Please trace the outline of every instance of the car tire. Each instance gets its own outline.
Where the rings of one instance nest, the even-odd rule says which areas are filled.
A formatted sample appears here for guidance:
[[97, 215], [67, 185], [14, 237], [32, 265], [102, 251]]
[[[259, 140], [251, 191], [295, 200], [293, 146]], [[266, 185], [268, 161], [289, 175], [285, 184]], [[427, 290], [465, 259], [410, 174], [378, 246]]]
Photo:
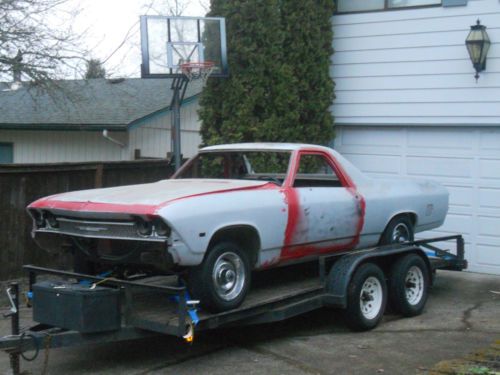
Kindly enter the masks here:
[[386, 245], [405, 242], [412, 241], [414, 240], [414, 230], [413, 225], [411, 221], [408, 216], [397, 216], [390, 221], [383, 233], [380, 240], [380, 245]]
[[211, 312], [221, 312], [236, 308], [243, 302], [249, 289], [251, 281], [251, 269], [248, 254], [235, 244], [230, 242], [221, 242], [212, 247], [206, 255], [204, 260], [199, 266], [189, 269], [188, 286], [194, 298], [200, 300], [200, 305], [207, 310]]
[[372, 263], [364, 263], [355, 272], [349, 284], [347, 292], [347, 308], [343, 311], [347, 325], [352, 329], [358, 331], [363, 331], [375, 328], [381, 320], [384, 314], [387, 301], [387, 287], [383, 271], [376, 265]]
[[429, 269], [422, 257], [416, 254], [409, 254], [398, 259], [392, 266], [389, 281], [389, 297], [391, 305], [394, 311], [408, 317], [415, 316], [421, 314], [425, 306], [428, 297], [429, 279]]

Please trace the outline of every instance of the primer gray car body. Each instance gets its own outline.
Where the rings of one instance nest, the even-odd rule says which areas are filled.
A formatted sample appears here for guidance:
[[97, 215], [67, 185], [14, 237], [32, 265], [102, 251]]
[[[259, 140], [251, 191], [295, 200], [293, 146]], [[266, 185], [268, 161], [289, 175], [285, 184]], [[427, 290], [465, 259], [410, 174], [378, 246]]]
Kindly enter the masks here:
[[[436, 182], [418, 179], [377, 179], [366, 176], [334, 150], [320, 146], [299, 144], [253, 143], [215, 146], [204, 148], [170, 179], [148, 184], [70, 192], [43, 198], [31, 204], [28, 209], [34, 220], [33, 234], [43, 247], [55, 251], [53, 237], [94, 240], [118, 241], [142, 245], [145, 253], [152, 250], [168, 255], [168, 265], [193, 266], [201, 263], [213, 239], [229, 230], [243, 229], [252, 236], [253, 251], [257, 251], [252, 265], [256, 270], [311, 259], [326, 253], [345, 252], [378, 244], [381, 236], [391, 219], [399, 215], [408, 215], [416, 233], [438, 227], [443, 224], [448, 210], [448, 191]], [[203, 155], [243, 156], [245, 176], [237, 179], [228, 175], [221, 178], [186, 178], [186, 173]], [[245, 155], [265, 152], [283, 153], [290, 156], [286, 171], [269, 176], [255, 174]], [[302, 174], [302, 162], [307, 156], [321, 161], [321, 170]], [[139, 256], [134, 263], [160, 264], [158, 260], [148, 261], [147, 256]], [[45, 235], [51, 235], [51, 241], [42, 241]]]

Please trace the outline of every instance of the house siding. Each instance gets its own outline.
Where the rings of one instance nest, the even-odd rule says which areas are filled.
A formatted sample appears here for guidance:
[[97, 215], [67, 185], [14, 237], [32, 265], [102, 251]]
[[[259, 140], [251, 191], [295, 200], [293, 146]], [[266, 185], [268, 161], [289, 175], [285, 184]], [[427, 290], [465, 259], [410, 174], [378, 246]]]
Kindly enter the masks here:
[[[109, 132], [109, 136], [123, 143], [124, 147], [105, 139], [100, 131], [84, 131], [76, 130], [72, 131], [18, 130], [0, 130], [0, 142], [13, 144], [13, 162], [17, 164], [24, 163], [88, 162], [93, 161], [111, 161], [130, 160], [134, 159], [136, 149], [140, 150], [141, 157], [150, 158], [165, 158], [172, 148], [171, 141], [171, 111], [166, 111], [137, 122], [128, 132]], [[197, 99], [192, 102], [185, 104], [181, 110], [181, 149], [184, 157], [190, 157], [197, 153], [201, 140], [199, 132], [200, 124], [197, 113], [198, 107]]]
[[[333, 17], [335, 38], [333, 43], [336, 53], [332, 62], [331, 72], [336, 84], [336, 98], [332, 110], [337, 122], [335, 148], [367, 174], [376, 177], [390, 177], [405, 176], [436, 180], [448, 189], [450, 196], [449, 211], [444, 225], [430, 232], [418, 233], [419, 238], [462, 233], [465, 240], [465, 255], [471, 271], [500, 274], [500, 140], [500, 0], [469, 0], [466, 6], [438, 7], [367, 13], [338, 15]], [[482, 72], [477, 83], [474, 78], [474, 71], [465, 46], [465, 41], [471, 26], [479, 18], [486, 27], [492, 43], [488, 57], [486, 71]]]
[[[0, 138], [1, 142], [9, 142], [13, 143], [13, 163], [44, 163], [67, 162], [104, 161], [115, 161], [124, 160], [126, 154], [121, 147], [105, 139], [100, 132], [74, 131], [30, 131], [0, 130]], [[110, 136], [125, 143], [126, 137], [126, 133], [122, 133], [110, 132]]]
[[[470, 0], [466, 6], [452, 7], [436, 7], [408, 10], [339, 15], [333, 17], [334, 39], [333, 44], [335, 51], [332, 61], [331, 74], [336, 84], [336, 99], [331, 109], [339, 125], [397, 125], [401, 124], [430, 125], [496, 125], [500, 124], [500, 48], [500, 2], [496, 0]], [[486, 27], [492, 43], [488, 57], [486, 71], [482, 72], [477, 84], [474, 78], [474, 71], [465, 47], [465, 39], [472, 25], [479, 18]]]
[[[171, 138], [171, 134], [172, 112], [166, 112], [153, 117], [134, 129], [130, 130], [129, 139], [129, 157], [133, 159], [134, 149], [139, 149], [142, 157], [166, 158], [167, 152], [172, 151]], [[200, 121], [197, 113], [199, 106], [197, 100], [181, 107], [181, 151], [184, 157], [190, 157], [196, 154], [201, 143], [201, 137], [199, 133], [200, 127]]]

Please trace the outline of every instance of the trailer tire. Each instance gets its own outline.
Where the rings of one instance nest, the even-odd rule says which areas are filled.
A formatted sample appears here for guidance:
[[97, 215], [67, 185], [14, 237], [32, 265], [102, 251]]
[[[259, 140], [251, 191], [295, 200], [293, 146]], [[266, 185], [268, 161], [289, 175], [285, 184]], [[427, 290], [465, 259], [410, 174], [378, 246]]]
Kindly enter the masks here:
[[251, 269], [248, 254], [235, 244], [231, 242], [221, 242], [211, 248], [200, 265], [189, 269], [188, 280], [188, 286], [195, 299], [199, 299], [202, 307], [212, 312], [221, 312], [236, 308], [243, 302], [249, 289], [251, 281]]
[[384, 314], [387, 301], [387, 287], [383, 271], [375, 263], [364, 263], [355, 272], [348, 286], [347, 293], [347, 307], [344, 312], [347, 325], [352, 329], [358, 331], [363, 331], [373, 329], [378, 325]]
[[408, 317], [420, 315], [424, 308], [428, 297], [429, 277], [429, 269], [422, 257], [416, 254], [409, 254], [400, 258], [392, 265], [389, 280], [389, 297], [391, 306], [396, 312]]

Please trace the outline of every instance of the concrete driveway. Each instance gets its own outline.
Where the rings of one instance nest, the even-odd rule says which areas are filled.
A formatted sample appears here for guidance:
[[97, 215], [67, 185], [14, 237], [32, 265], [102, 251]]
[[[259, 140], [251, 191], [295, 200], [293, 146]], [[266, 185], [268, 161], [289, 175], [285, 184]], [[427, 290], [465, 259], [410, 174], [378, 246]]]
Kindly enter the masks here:
[[[439, 361], [461, 357], [482, 347], [487, 347], [500, 338], [500, 277], [484, 275], [441, 271], [432, 290], [424, 314], [418, 317], [404, 319], [388, 313], [379, 327], [373, 331], [361, 333], [353, 333], [346, 329], [339, 312], [323, 310], [312, 313], [277, 324], [212, 331], [197, 336], [193, 345], [189, 346], [178, 339], [165, 337], [113, 344], [102, 344], [91, 347], [79, 347], [51, 350], [48, 357], [47, 374], [190, 374], [380, 374], [414, 374], [426, 373]], [[42, 351], [36, 361], [28, 363], [23, 361], [22, 368], [33, 374], [40, 374], [47, 359]], [[8, 356], [0, 352], [0, 374], [8, 374]], [[0, 323], [0, 335], [9, 334], [9, 321], [3, 319]], [[23, 311], [25, 325], [29, 324], [29, 311]]]

